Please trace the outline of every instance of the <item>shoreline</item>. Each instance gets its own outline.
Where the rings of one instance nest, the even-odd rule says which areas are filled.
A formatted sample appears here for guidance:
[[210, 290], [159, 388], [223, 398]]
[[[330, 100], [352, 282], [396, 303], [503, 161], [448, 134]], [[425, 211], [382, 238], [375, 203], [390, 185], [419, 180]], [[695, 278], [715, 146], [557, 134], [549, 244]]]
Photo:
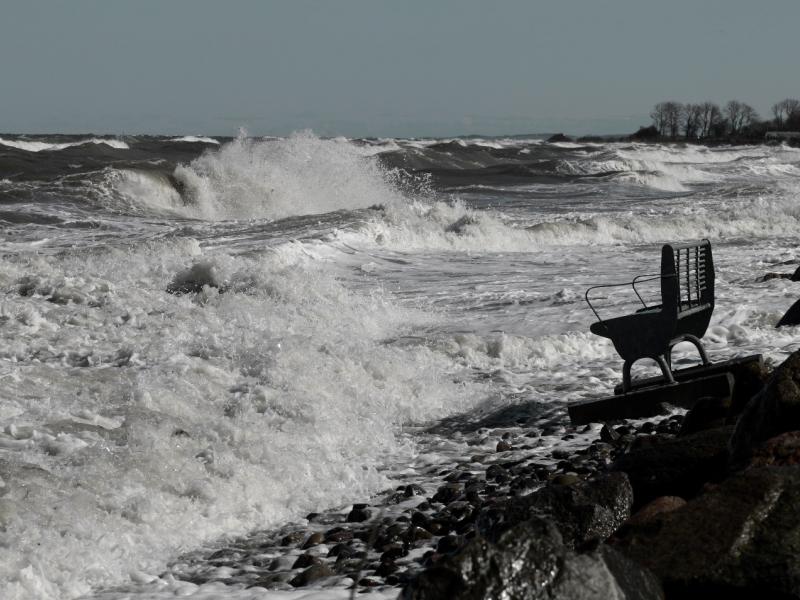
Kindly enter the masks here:
[[[528, 597], [535, 598], [605, 598], [615, 594], [644, 599], [698, 598], [710, 592], [725, 592], [737, 598], [758, 592], [786, 598], [800, 597], [800, 563], [788, 549], [800, 535], [800, 516], [795, 516], [792, 501], [800, 496], [800, 390], [786, 382], [800, 382], [800, 352], [796, 352], [772, 372], [761, 365], [745, 374], [744, 387], [759, 390], [748, 403], [732, 403], [730, 398], [706, 399], [687, 412], [666, 408], [661, 416], [571, 427], [553, 413], [531, 422], [504, 427], [478, 427], [462, 435], [475, 454], [439, 464], [364, 502], [310, 515], [303, 521], [225, 541], [213, 550], [195, 552], [179, 557], [151, 588], [164, 590], [165, 582], [181, 580], [187, 592], [201, 594], [219, 584], [266, 597], [337, 598], [347, 593], [377, 592], [380, 596], [416, 599]], [[742, 565], [743, 556], [756, 566]]]

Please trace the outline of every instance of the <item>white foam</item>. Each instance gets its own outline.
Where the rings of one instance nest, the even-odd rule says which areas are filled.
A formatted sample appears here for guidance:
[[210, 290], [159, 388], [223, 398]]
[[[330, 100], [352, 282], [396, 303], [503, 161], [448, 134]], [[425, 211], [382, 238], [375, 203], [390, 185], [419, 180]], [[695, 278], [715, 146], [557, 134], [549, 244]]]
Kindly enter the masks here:
[[263, 218], [274, 219], [295, 215], [326, 213], [336, 210], [362, 208], [392, 200], [398, 196], [391, 183], [390, 176], [374, 159], [364, 156], [365, 151], [345, 140], [323, 140], [307, 132], [293, 135], [285, 139], [266, 141], [255, 141], [242, 136], [213, 152], [208, 152], [189, 164], [177, 167], [173, 176], [185, 187], [183, 199], [195, 217], [209, 220]]
[[188, 135], [186, 136], [171, 138], [170, 141], [177, 142], [198, 143], [202, 143], [219, 145], [221, 143], [219, 141], [213, 138], [205, 136], [198, 136]]
[[31, 152], [52, 151], [62, 150], [66, 148], [89, 144], [103, 144], [116, 149], [129, 149], [128, 144], [121, 140], [106, 138], [94, 138], [82, 140], [74, 142], [67, 142], [61, 143], [37, 141], [19, 139], [15, 140], [11, 140], [0, 138], [0, 145], [11, 147]]
[[[0, 350], [0, 379], [3, 389], [0, 477], [3, 482], [0, 516], [7, 544], [0, 547], [0, 597], [10, 600], [20, 598], [74, 598], [95, 587], [124, 581], [131, 570], [156, 574], [182, 549], [198, 547], [203, 541], [297, 518], [306, 512], [364, 498], [387, 483], [378, 470], [388, 453], [405, 457], [414, 449], [395, 435], [401, 425], [465, 409], [483, 394], [479, 385], [453, 381], [462, 367], [446, 354], [427, 347], [384, 344], [386, 340], [427, 327], [429, 316], [396, 306], [379, 293], [357, 294], [344, 288], [327, 266], [294, 243], [251, 259], [201, 251], [195, 241], [184, 240], [174, 243], [57, 257], [2, 257], [0, 288], [14, 291], [23, 279], [28, 296], [6, 293], [2, 305], [4, 343]], [[206, 286], [201, 293], [176, 296], [163, 291], [192, 264], [212, 265], [219, 288]]]

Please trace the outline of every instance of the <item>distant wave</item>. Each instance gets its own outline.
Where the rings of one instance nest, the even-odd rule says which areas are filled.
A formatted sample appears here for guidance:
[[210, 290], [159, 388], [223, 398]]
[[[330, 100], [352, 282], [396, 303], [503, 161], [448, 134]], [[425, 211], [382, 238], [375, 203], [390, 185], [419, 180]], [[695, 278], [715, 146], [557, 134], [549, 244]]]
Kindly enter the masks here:
[[55, 151], [62, 150], [66, 148], [88, 144], [103, 144], [116, 149], [129, 149], [128, 143], [115, 139], [94, 138], [81, 140], [73, 142], [65, 142], [61, 143], [20, 139], [12, 140], [0, 138], [0, 145], [4, 145], [10, 147], [30, 152]]
[[188, 136], [176, 137], [169, 140], [173, 142], [202, 143], [219, 145], [221, 143], [219, 141], [213, 138], [204, 136], [195, 136], [189, 135]]

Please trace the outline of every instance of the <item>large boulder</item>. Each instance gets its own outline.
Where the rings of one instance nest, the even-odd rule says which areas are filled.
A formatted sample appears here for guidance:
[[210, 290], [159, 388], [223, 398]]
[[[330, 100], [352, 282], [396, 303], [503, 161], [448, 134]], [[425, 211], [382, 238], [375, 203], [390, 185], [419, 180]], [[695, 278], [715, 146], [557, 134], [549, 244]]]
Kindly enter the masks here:
[[677, 510], [660, 514], [641, 524], [631, 523], [615, 535], [615, 547], [659, 576], [669, 598], [800, 598], [800, 499], [800, 467], [755, 468], [736, 475]]
[[732, 425], [703, 431], [676, 438], [660, 438], [653, 436], [652, 443], [633, 449], [619, 457], [611, 466], [611, 470], [624, 472], [628, 477], [633, 490], [634, 500], [634, 508], [638, 509], [656, 498], [663, 496], [678, 496], [684, 498], [690, 498], [696, 495], [708, 481], [720, 481], [727, 473], [728, 451], [728, 443], [732, 430]]
[[737, 467], [745, 465], [758, 445], [770, 438], [787, 431], [800, 430], [800, 351], [796, 351], [777, 368], [764, 388], [750, 400], [740, 415], [730, 441], [730, 452], [732, 464]]
[[617, 472], [599, 475], [593, 479], [572, 485], [559, 485], [551, 484], [529, 495], [514, 498], [492, 510], [483, 511], [477, 522], [479, 532], [491, 540], [496, 540], [507, 530], [537, 515], [545, 515], [555, 522], [567, 546], [573, 548], [592, 542], [604, 540], [630, 517], [633, 500], [633, 491], [626, 475]]
[[534, 517], [505, 532], [495, 545], [484, 538], [475, 538], [458, 553], [445, 559], [435, 567], [423, 572], [405, 588], [401, 596], [405, 600], [606, 600], [610, 598], [625, 598], [629, 600], [655, 600], [663, 598], [663, 592], [657, 579], [649, 572], [613, 549], [601, 546], [589, 552], [579, 554], [565, 547], [558, 529], [551, 520], [541, 517]]

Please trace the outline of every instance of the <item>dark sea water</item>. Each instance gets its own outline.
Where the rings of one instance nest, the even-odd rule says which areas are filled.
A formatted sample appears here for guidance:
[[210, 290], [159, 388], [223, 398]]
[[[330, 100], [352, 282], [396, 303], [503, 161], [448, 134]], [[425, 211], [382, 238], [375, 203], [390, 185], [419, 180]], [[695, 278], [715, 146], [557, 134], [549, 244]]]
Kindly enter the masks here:
[[[800, 259], [800, 150], [781, 146], [706, 147], [674, 145], [548, 143], [536, 137], [451, 139], [324, 139], [302, 132], [286, 138], [0, 136], [0, 598], [75, 598], [109, 587], [132, 586], [157, 576], [174, 557], [221, 537], [285, 523], [312, 511], [359, 501], [391, 484], [393, 478], [435, 464], [439, 456], [470, 452], [448, 424], [518, 405], [544, 411], [608, 392], [619, 379], [620, 361], [609, 343], [588, 333], [593, 316], [582, 300], [586, 286], [657, 271], [661, 242], [711, 238], [717, 269], [717, 308], [705, 341], [714, 359], [758, 351], [777, 361], [800, 345], [798, 328], [773, 329], [784, 310], [800, 296], [799, 285], [782, 279], [756, 282], [766, 272], [792, 272]], [[623, 290], [600, 300], [606, 315], [624, 312], [633, 302]], [[222, 587], [208, 597], [250, 598], [243, 590]], [[159, 598], [193, 590], [164, 581]], [[420, 426], [436, 424], [437, 443]]]

